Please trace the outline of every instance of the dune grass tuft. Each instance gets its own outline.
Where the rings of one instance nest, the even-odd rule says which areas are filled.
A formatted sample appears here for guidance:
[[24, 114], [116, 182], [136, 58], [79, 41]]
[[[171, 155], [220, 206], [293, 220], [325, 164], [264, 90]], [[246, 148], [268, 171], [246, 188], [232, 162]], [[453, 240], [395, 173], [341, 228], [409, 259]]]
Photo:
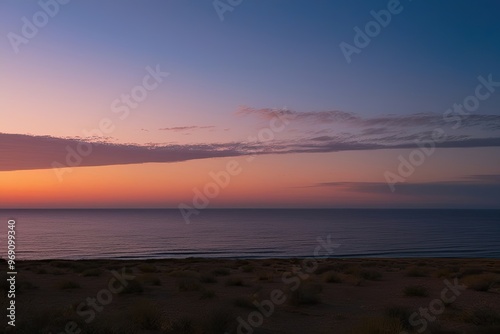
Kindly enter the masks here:
[[500, 283], [500, 276], [490, 273], [485, 274], [481, 274], [468, 276], [463, 279], [466, 286], [471, 289], [478, 291], [484, 291], [484, 292], [488, 291], [496, 285]]
[[121, 294], [139, 294], [143, 292], [144, 290], [143, 285], [137, 280], [136, 279], [128, 281], [126, 285], [120, 293]]
[[400, 323], [398, 319], [393, 318], [389, 317], [370, 317], [362, 320], [359, 325], [349, 332], [349, 334], [399, 334], [403, 331], [403, 327]]
[[342, 281], [342, 279], [339, 274], [338, 274], [334, 272], [326, 272], [328, 273], [324, 274], [323, 279], [325, 283], [341, 283]]
[[218, 276], [229, 276], [231, 273], [229, 269], [227, 268], [217, 268], [212, 271], [212, 273], [213, 275]]
[[240, 277], [234, 276], [236, 277], [230, 277], [226, 280], [225, 285], [228, 286], [244, 286], [245, 284], [242, 278]]
[[144, 300], [145, 301], [136, 302], [132, 307], [129, 314], [130, 318], [140, 329], [147, 330], [157, 330], [161, 329], [164, 319], [164, 315], [159, 306], [153, 302]]
[[235, 318], [233, 313], [228, 309], [223, 308], [215, 311], [208, 316], [205, 322], [204, 327], [204, 332], [202, 333], [211, 334], [232, 333], [234, 329], [234, 324]]
[[177, 281], [177, 286], [179, 290], [184, 292], [191, 291], [200, 291], [201, 289], [201, 285], [199, 280], [195, 278], [191, 277], [182, 277], [184, 278], [179, 278]]
[[423, 286], [419, 285], [411, 285], [413, 286], [409, 286], [405, 287], [404, 292], [405, 296], [416, 297], [425, 297], [429, 295], [427, 288]]
[[301, 305], [313, 304], [317, 304], [321, 302], [320, 294], [323, 289], [322, 285], [317, 283], [309, 283], [305, 282], [299, 286], [299, 288], [294, 291], [290, 291], [288, 298], [289, 303], [296, 306]]

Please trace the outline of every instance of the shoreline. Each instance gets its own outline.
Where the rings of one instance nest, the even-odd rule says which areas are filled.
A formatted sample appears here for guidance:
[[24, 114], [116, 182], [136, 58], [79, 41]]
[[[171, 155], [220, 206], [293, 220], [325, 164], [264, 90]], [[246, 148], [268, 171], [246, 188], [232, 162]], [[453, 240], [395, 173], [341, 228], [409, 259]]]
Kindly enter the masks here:
[[[420, 258], [316, 258], [316, 266], [310, 258], [270, 259], [240, 259], [189, 258], [185, 259], [116, 260], [18, 260], [17, 333], [28, 333], [45, 328], [47, 332], [60, 333], [66, 323], [71, 322], [88, 332], [106, 330], [110, 333], [220, 333], [222, 327], [230, 333], [250, 333], [247, 324], [254, 333], [329, 333], [333, 327], [336, 333], [365, 333], [363, 326], [413, 331], [426, 327], [434, 332], [447, 330], [451, 333], [498, 333], [500, 328], [500, 259]], [[442, 312], [433, 315], [433, 322], [418, 314], [420, 308], [429, 308], [431, 303], [444, 306]], [[448, 291], [448, 303], [440, 301], [443, 291], [455, 284], [458, 295], [451, 301], [453, 295]], [[257, 312], [262, 315], [262, 323], [257, 326], [250, 325], [251, 314], [260, 319]], [[126, 285], [120, 292], [117, 286], [120, 276]], [[95, 298], [97, 305], [87, 305], [88, 298]], [[409, 319], [415, 311], [412, 323]]]
[[[328, 257], [306, 256], [294, 256], [292, 257], [196, 257], [162, 258], [78, 258], [74, 259], [60, 258], [28, 259], [17, 259], [16, 263], [41, 262], [61, 261], [70, 262], [80, 262], [105, 261], [103, 262], [115, 261], [119, 262], [124, 261], [151, 262], [174, 261], [246, 261], [259, 261], [274, 260], [279, 261], [313, 259], [322, 260], [330, 260], [347, 261], [351, 260], [382, 261], [417, 261], [421, 260], [438, 261], [483, 261], [496, 260], [500, 261], [500, 258], [496, 257], [362, 257], [355, 256], [351, 257]], [[5, 261], [5, 258], [0, 258], [0, 261]]]

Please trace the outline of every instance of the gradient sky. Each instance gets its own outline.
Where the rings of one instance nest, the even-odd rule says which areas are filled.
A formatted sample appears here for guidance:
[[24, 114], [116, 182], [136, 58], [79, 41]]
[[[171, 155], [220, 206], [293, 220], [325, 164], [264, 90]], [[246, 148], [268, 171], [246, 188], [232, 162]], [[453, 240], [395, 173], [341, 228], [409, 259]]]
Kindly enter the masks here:
[[[442, 207], [500, 208], [500, 86], [467, 117], [459, 116], [460, 124], [443, 118], [447, 110], [475, 93], [479, 75], [500, 83], [500, 3], [496, 1], [400, 1], [401, 10], [348, 64], [338, 44], [344, 42], [354, 45], [355, 27], [363, 28], [373, 18], [369, 12], [387, 9], [388, 1], [303, 1], [293, 0], [257, 1], [244, 0], [221, 20], [211, 1], [72, 1], [59, 7], [59, 11], [15, 52], [11, 44], [12, 34], [22, 36], [23, 16], [32, 23], [43, 2], [0, 1], [0, 93], [0, 207], [176, 207], [181, 203], [192, 205], [194, 193], [211, 182], [210, 172], [225, 171], [227, 164], [237, 160], [241, 170], [210, 202], [208, 207]], [[113, 102], [143, 82], [147, 69], [157, 67], [170, 74], [122, 120], [113, 110]], [[436, 128], [446, 135], [429, 157], [391, 191], [386, 181], [387, 171], [397, 175], [401, 157], [408, 159], [418, 148], [415, 140], [430, 141]], [[92, 153], [70, 169], [53, 170], [54, 162], [66, 165], [66, 147], [76, 148], [82, 142], [91, 143]], [[114, 129], [101, 136], [89, 136], [83, 131], [96, 129], [104, 118], [110, 121]], [[277, 118], [284, 127], [272, 132], [272, 140], [261, 140]]]

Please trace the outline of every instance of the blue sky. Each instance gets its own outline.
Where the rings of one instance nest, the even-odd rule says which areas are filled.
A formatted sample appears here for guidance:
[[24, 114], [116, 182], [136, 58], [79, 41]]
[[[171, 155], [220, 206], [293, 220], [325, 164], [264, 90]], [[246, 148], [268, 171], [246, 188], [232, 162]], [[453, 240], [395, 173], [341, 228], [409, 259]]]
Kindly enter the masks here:
[[[225, 12], [221, 21], [212, 1], [160, 0], [136, 1], [70, 1], [31, 39], [15, 54], [9, 41], [9, 33], [21, 34], [24, 16], [30, 20], [41, 8], [40, 3], [52, 3], [56, 0], [24, 2], [7, 0], [0, 2], [0, 71], [3, 77], [0, 86], [4, 96], [0, 103], [3, 118], [0, 133], [5, 143], [24, 142], [23, 152], [41, 153], [47, 136], [57, 137], [58, 152], [53, 146], [43, 156], [59, 160], [67, 142], [82, 137], [82, 130], [94, 128], [105, 117], [113, 118], [116, 130], [100, 141], [118, 145], [129, 144], [139, 147], [113, 147], [112, 152], [121, 152], [119, 160], [103, 152], [105, 159], [84, 164], [91, 166], [137, 162], [172, 161], [170, 156], [144, 158], [144, 145], [206, 145], [196, 158], [219, 157], [212, 150], [228, 149], [226, 156], [241, 156], [249, 153], [245, 141], [269, 120], [271, 109], [284, 110], [298, 119], [283, 133], [276, 135], [278, 142], [258, 148], [274, 157], [268, 168], [279, 169], [285, 164], [282, 152], [298, 153], [296, 171], [298, 175], [325, 161], [325, 157], [302, 155], [320, 151], [333, 160], [337, 151], [359, 150], [343, 170], [356, 170], [355, 163], [381, 169], [353, 175], [323, 171], [307, 184], [351, 184], [369, 175], [369, 182], [383, 182], [383, 170], [395, 167], [400, 150], [409, 150], [414, 146], [413, 139], [428, 136], [446, 110], [474, 92], [480, 75], [500, 82], [500, 26], [498, 1], [447, 1], [401, 0], [402, 9], [348, 64], [339, 46], [343, 42], [354, 44], [355, 26], [362, 28], [373, 19], [371, 12], [385, 10], [392, 1], [315, 1], [295, 0], [257, 1], [244, 0], [231, 11]], [[462, 129], [448, 132], [450, 141], [442, 147], [454, 147], [435, 162], [430, 161], [415, 182], [439, 182], [451, 178], [497, 182], [498, 132], [500, 128], [499, 91], [481, 103], [480, 108]], [[170, 75], [127, 119], [119, 120], [110, 110], [111, 102], [140, 83], [150, 67], [158, 66]], [[28, 159], [6, 169], [46, 168], [48, 158]], [[459, 162], [473, 150], [478, 159]], [[381, 150], [375, 159], [367, 152], [372, 149]], [[0, 152], [12, 152], [16, 147], [5, 146]], [[452, 173], [446, 171], [446, 161], [453, 169]], [[342, 117], [351, 118], [349, 122], [339, 121]], [[374, 124], [384, 128], [373, 129]]]
[[[480, 6], [470, 1], [454, 1], [452, 7], [448, 2], [402, 1], [403, 11], [393, 17], [391, 23], [348, 65], [338, 47], [341, 41], [352, 43], [354, 26], [362, 26], [371, 20], [370, 11], [387, 8], [387, 1], [301, 1], [297, 0], [267, 1], [244, 1], [231, 12], [224, 13], [225, 21], [220, 21], [210, 1], [180, 1], [121, 1], [118, 7], [115, 2], [73, 1], [61, 8], [61, 12], [42, 30], [26, 51], [59, 58], [70, 67], [91, 61], [104, 69], [107, 75], [124, 79], [143, 69], [144, 64], [160, 63], [172, 73], [174, 80], [179, 81], [178, 90], [197, 90], [203, 99], [214, 100], [206, 113], [225, 113], [236, 105], [245, 104], [255, 107], [280, 107], [284, 105], [301, 111], [335, 109], [370, 115], [389, 113], [441, 112], [453, 102], [469, 93], [477, 75], [500, 72], [498, 60], [500, 55], [500, 23], [497, 16], [500, 6], [497, 1], [481, 1]], [[4, 33], [21, 28], [20, 17], [39, 10], [36, 2], [7, 6], [18, 1], [5, 1], [1, 27]], [[492, 113], [499, 96], [483, 111]], [[7, 59], [15, 56], [7, 53]]]

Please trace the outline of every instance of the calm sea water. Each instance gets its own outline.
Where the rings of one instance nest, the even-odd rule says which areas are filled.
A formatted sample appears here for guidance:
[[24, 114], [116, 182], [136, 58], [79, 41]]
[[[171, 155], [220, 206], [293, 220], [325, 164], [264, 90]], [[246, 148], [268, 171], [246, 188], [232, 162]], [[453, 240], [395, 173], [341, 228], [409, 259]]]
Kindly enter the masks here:
[[[279, 257], [301, 257], [312, 256], [317, 245], [317, 238], [331, 235], [332, 241], [341, 245], [332, 256], [337, 257], [483, 257], [500, 258], [500, 210], [278, 210], [204, 210], [187, 226], [178, 210], [0, 210], [0, 224], [1, 245], [5, 245], [8, 218], [14, 218], [17, 223], [17, 256], [21, 259], [81, 259], [114, 258], [120, 259], [141, 258], [226, 257], [260, 258]], [[1, 247], [4, 257], [6, 247]]]

